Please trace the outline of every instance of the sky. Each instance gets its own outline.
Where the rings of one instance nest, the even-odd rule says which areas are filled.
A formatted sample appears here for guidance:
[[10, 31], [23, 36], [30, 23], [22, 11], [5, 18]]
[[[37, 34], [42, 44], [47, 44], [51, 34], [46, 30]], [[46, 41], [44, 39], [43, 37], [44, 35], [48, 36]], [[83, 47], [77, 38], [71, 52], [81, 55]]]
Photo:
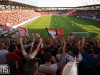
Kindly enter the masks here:
[[100, 0], [12, 0], [15, 1], [23, 3], [37, 6], [42, 7], [74, 7], [86, 5], [99, 4], [100, 4]]

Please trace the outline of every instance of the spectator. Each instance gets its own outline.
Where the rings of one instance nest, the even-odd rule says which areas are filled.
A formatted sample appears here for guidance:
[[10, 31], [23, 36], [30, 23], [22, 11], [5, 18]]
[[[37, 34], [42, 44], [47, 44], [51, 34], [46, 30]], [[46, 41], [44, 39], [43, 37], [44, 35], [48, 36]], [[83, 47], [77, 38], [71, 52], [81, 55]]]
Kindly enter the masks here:
[[[37, 53], [39, 51], [39, 49], [42, 42], [42, 38], [40, 38], [40, 41], [36, 49], [34, 52], [32, 52], [32, 47], [31, 46], [28, 46], [25, 51], [24, 47], [23, 47], [22, 38], [20, 38], [21, 49], [22, 49], [22, 52], [25, 58], [26, 58], [28, 61], [29, 59], [35, 58], [35, 56], [37, 55]], [[32, 46], [33, 46], [33, 44], [34, 42], [32, 42]], [[34, 38], [33, 38], [33, 41], [34, 41]], [[31, 53], [32, 52], [32, 53]]]
[[[57, 70], [57, 62], [54, 57], [55, 56], [52, 57], [51, 53], [47, 52], [49, 53], [46, 53], [44, 57], [45, 61], [45, 64], [41, 64], [39, 67], [39, 72], [44, 73], [47, 75], [55, 75]], [[51, 60], [53, 60], [54, 64], [51, 64]]]
[[63, 39], [62, 44], [63, 46], [58, 49], [58, 55], [57, 53], [56, 57], [58, 61], [57, 67], [58, 65], [57, 75], [61, 74], [60, 73], [60, 71], [62, 68], [66, 63], [66, 54], [65, 50], [66, 46], [66, 42], [65, 39]]
[[8, 61], [12, 60], [16, 60], [18, 63], [18, 69], [22, 69], [23, 68], [23, 64], [20, 57], [19, 56], [15, 54], [16, 46], [15, 44], [14, 44], [10, 46], [8, 50], [10, 51], [6, 54], [6, 60]]
[[[20, 73], [18, 69], [18, 64], [16, 60], [11, 60], [5, 63], [6, 65], [7, 63], [10, 69], [10, 75], [20, 75]], [[4, 73], [4, 75], [5, 75], [5, 74]]]
[[38, 73], [38, 63], [36, 59], [31, 59], [25, 64], [24, 69], [24, 71], [25, 75], [37, 75]]
[[0, 64], [4, 64], [6, 61], [6, 55], [8, 52], [5, 48], [4, 50], [5, 44], [4, 43], [0, 43]]
[[96, 64], [94, 68], [92, 73], [90, 74], [93, 75], [100, 75], [100, 62]]
[[[93, 46], [92, 54], [91, 55], [86, 52], [83, 48], [85, 40], [85, 38], [82, 38], [81, 50], [84, 58], [84, 60], [80, 63], [79, 68], [79, 74], [83, 75], [87, 75], [91, 74], [92, 71], [94, 66], [98, 63], [100, 62], [100, 52], [99, 54], [100, 51], [100, 47], [99, 49], [100, 46], [99, 39], [97, 39], [97, 43], [98, 45], [97, 46]], [[84, 69], [84, 70], [83, 71], [83, 69]]]
[[46, 74], [40, 73], [38, 71], [38, 61], [35, 59], [30, 59], [25, 65], [24, 67], [24, 71], [25, 75], [44, 75]]
[[76, 46], [72, 47], [72, 55], [67, 54], [66, 57], [68, 62], [74, 60], [76, 56], [76, 60], [79, 64], [81, 62], [83, 58], [82, 57], [80, 50], [80, 39], [78, 43]]

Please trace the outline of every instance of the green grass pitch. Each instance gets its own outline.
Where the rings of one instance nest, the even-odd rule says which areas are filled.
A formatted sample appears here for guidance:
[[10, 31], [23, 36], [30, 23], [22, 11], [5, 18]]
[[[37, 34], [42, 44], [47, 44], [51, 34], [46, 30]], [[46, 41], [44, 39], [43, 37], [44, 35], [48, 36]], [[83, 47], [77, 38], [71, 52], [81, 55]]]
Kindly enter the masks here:
[[[49, 37], [49, 36], [45, 28], [59, 28], [64, 29], [65, 33], [65, 37], [66, 37], [72, 32], [88, 32], [89, 34], [88, 33], [89, 36], [88, 37], [94, 38], [95, 37], [100, 38], [100, 22], [98, 22], [96, 21], [83, 18], [81, 18], [74, 16], [41, 16], [41, 17], [31, 22], [24, 26], [31, 32], [29, 33], [38, 32], [39, 32], [42, 38], [43, 37]], [[77, 34], [74, 36], [79, 36], [79, 37], [84, 35], [82, 34]]]

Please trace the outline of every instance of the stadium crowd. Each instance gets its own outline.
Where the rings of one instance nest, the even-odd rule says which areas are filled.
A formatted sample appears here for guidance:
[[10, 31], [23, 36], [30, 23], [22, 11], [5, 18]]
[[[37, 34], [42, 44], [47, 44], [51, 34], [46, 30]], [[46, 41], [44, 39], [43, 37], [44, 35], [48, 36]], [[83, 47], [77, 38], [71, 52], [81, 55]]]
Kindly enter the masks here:
[[40, 15], [40, 14], [43, 15], [50, 15], [50, 14], [54, 15], [61, 14], [66, 15], [64, 14], [73, 15], [80, 17], [91, 19], [97, 20], [100, 21], [100, 14], [99, 16], [100, 12], [99, 10], [84, 10], [70, 11], [65, 11], [67, 10], [61, 11], [52, 11], [48, 12], [50, 11], [46, 12], [48, 11], [44, 12], [36, 12], [33, 10], [15, 10], [11, 11], [0, 11], [0, 25], [4, 25], [4, 24], [8, 23], [13, 26], [21, 23], [28, 20]]
[[[10, 75], [62, 75], [62, 71], [64, 67], [68, 62], [72, 61], [76, 58], [78, 70], [78, 74], [81, 75], [100, 75], [100, 39], [82, 38], [77, 38], [79, 37], [73, 38], [58, 38], [54, 39], [50, 38], [35, 38], [33, 35], [33, 38], [0, 38], [0, 64], [8, 64], [10, 68]], [[41, 14], [32, 10], [17, 10], [15, 11], [1, 11], [0, 14], [0, 23], [11, 23], [13, 26], [25, 21], [26, 21], [39, 15]], [[100, 19], [99, 13], [100, 13], [99, 11], [94, 11], [86, 10], [88, 11], [79, 10], [78, 11], [72, 12], [71, 13], [76, 16], [92, 19]], [[43, 15], [48, 15], [48, 13], [47, 12], [43, 12]], [[50, 14], [55, 14], [55, 12], [50, 12]], [[57, 13], [62, 13], [60, 12], [59, 12]]]
[[100, 75], [100, 39], [96, 39], [82, 38], [75, 37], [77, 38], [56, 38], [56, 40], [51, 38], [35, 38], [33, 35], [33, 38], [0, 38], [0, 64], [4, 64], [5, 63], [9, 65], [10, 69], [10, 75], [62, 75], [62, 71], [64, 66], [65, 65], [69, 62], [74, 60], [76, 56], [76, 58], [78, 69], [79, 75]]
[[5, 10], [7, 11], [0, 11], [0, 24], [2, 25], [8, 23], [9, 23], [13, 26], [21, 23], [28, 20], [40, 15], [39, 13], [34, 11], [35, 10], [17, 10], [9, 11]]
[[78, 10], [74, 12], [71, 14], [79, 17], [81, 17], [91, 19], [95, 20], [100, 21], [100, 14], [99, 16], [100, 12], [99, 10]]

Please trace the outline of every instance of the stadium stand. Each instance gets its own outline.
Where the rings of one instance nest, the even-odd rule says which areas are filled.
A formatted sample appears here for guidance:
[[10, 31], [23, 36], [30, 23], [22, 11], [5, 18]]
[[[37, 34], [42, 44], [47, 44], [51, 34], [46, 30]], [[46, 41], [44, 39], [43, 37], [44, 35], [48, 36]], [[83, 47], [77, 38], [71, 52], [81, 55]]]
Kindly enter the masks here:
[[92, 19], [98, 21], [100, 21], [100, 14], [99, 16], [100, 12], [99, 10], [77, 10], [77, 11], [73, 13], [73, 15], [84, 18]]
[[48, 12], [41, 12], [41, 15], [48, 15]]
[[[10, 35], [10, 38], [0, 38], [0, 64], [8, 64], [11, 69], [10, 72], [11, 74], [9, 75], [62, 75], [62, 72], [64, 67], [68, 62], [72, 61], [76, 58], [78, 70], [78, 75], [100, 75], [100, 71], [97, 70], [100, 69], [100, 39], [98, 38], [89, 38], [81, 37], [83, 38], [74, 37], [71, 33], [71, 39], [67, 38], [55, 38], [57, 39], [49, 38], [36, 38], [33, 34], [32, 37], [25, 38], [27, 37], [21, 38], [23, 37], [12, 38]], [[10, 26], [15, 26], [30, 19], [34, 18], [41, 15], [73, 15], [79, 17], [91, 19], [98, 21], [100, 21], [100, 11], [98, 10], [74, 10], [66, 11], [68, 10], [60, 11], [45, 11], [37, 12], [33, 10], [10, 10], [12, 11], [4, 10], [6, 11], [2, 10], [4, 11], [0, 11], [0, 33], [5, 31], [3, 25], [8, 24], [12, 25]], [[17, 5], [19, 4], [19, 6], [24, 6], [32, 8], [35, 6], [32, 6], [15, 2]], [[1, 2], [1, 4], [4, 4], [4, 2]], [[8, 1], [10, 0], [6, 0], [4, 1]], [[14, 2], [11, 3], [14, 4]], [[9, 5], [8, 3], [7, 5]], [[3, 75], [5, 75], [4, 73]]]
[[38, 13], [33, 10], [16, 10], [14, 11], [1, 11], [0, 14], [0, 18], [1, 16], [0, 21], [2, 23], [9, 23], [13, 26], [21, 23], [28, 20], [33, 18], [40, 15], [38, 14], [40, 13]]

